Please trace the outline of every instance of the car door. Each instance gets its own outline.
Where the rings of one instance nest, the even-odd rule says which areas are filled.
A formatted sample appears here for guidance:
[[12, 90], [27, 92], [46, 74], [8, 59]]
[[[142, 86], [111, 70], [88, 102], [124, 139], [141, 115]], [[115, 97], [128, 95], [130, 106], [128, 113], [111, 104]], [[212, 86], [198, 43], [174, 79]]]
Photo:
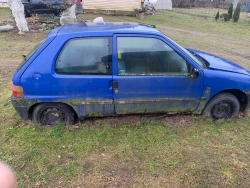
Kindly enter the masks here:
[[199, 77], [193, 78], [190, 73], [197, 66], [192, 64], [190, 58], [183, 54], [178, 47], [171, 42], [164, 38], [150, 35], [130, 35], [114, 35], [113, 42], [114, 60], [117, 64], [113, 70], [113, 91], [115, 108], [116, 114], [137, 113], [160, 112], [173, 112], [194, 111], [198, 106], [201, 98], [203, 87], [203, 75], [202, 71], [199, 71]]

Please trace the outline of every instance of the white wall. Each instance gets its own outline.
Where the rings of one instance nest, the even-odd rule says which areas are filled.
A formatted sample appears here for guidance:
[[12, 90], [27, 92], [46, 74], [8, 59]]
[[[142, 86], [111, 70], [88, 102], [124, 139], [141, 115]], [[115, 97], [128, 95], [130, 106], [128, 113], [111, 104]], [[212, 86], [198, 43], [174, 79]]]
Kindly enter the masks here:
[[172, 10], [172, 1], [170, 0], [157, 0], [157, 1], [154, 5], [155, 9], [170, 10]]
[[105, 10], [109, 10], [126, 11], [134, 11], [134, 9], [135, 9], [141, 8], [141, 0], [82, 0], [82, 3], [83, 9], [92, 9]]

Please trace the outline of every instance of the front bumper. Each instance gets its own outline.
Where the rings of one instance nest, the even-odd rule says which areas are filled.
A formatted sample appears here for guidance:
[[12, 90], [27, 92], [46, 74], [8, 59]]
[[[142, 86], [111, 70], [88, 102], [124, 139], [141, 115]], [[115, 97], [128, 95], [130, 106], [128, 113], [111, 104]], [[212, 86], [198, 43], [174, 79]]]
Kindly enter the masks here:
[[29, 119], [29, 111], [30, 107], [37, 103], [38, 102], [37, 99], [31, 99], [21, 98], [17, 98], [13, 96], [11, 96], [11, 102], [13, 106], [18, 113], [21, 118], [25, 119]]

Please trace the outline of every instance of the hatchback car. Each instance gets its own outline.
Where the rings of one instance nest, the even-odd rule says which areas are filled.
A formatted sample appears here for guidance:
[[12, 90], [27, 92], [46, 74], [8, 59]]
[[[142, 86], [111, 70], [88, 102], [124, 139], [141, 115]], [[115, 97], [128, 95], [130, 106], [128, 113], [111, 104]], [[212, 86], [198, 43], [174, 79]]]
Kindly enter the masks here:
[[215, 119], [236, 117], [240, 110], [245, 110], [249, 107], [250, 87], [250, 72], [236, 64], [220, 57], [201, 51], [190, 49], [185, 49], [159, 31], [153, 26], [134, 23], [96, 23], [88, 22], [77, 24], [61, 26], [51, 31], [49, 35], [36, 46], [24, 59], [13, 76], [12, 96], [11, 100], [14, 107], [21, 117], [25, 119], [31, 118], [36, 123], [43, 125], [52, 125], [62, 122], [73, 124], [77, 118], [123, 114], [171, 112], [187, 112], [204, 115]]

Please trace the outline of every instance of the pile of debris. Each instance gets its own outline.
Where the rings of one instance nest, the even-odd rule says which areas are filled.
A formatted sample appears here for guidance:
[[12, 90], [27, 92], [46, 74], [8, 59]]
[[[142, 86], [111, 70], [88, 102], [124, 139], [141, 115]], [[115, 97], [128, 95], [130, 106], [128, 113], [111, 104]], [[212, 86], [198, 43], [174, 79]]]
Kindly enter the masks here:
[[146, 0], [148, 1], [144, 1], [144, 3], [141, 9], [135, 9], [134, 16], [133, 14], [134, 18], [136, 15], [139, 19], [143, 19], [144, 18], [144, 14], [151, 15], [155, 15], [157, 12], [154, 6], [154, 5], [156, 2], [156, 0]]

